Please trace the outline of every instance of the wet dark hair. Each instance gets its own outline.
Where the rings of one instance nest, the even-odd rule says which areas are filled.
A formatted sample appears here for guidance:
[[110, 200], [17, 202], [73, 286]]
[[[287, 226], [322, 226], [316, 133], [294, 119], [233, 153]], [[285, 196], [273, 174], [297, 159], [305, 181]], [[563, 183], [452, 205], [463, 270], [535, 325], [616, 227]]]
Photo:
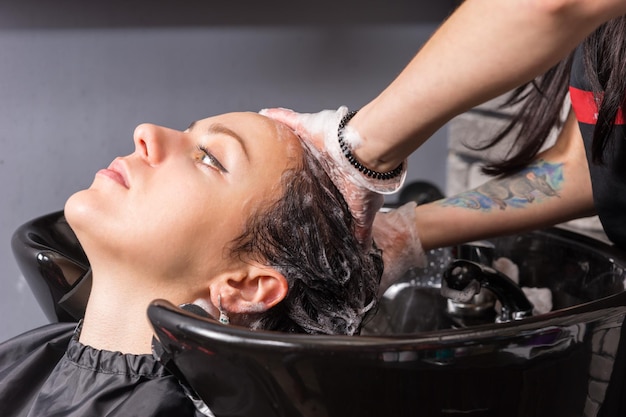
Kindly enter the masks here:
[[[505, 128], [483, 146], [478, 146], [473, 149], [485, 150], [498, 144], [514, 131], [518, 131], [516, 142], [512, 152], [505, 161], [491, 163], [483, 168], [484, 172], [491, 175], [505, 174], [519, 170], [533, 160], [544, 144], [554, 126], [560, 126], [560, 117], [564, 99], [568, 91], [570, 71], [572, 66], [573, 53], [539, 78], [514, 90], [503, 106], [508, 107], [521, 104], [520, 109]], [[615, 118], [620, 106], [626, 104], [626, 15], [605, 23], [589, 36], [582, 44], [586, 74], [591, 83], [594, 92], [601, 98], [598, 118], [592, 141], [592, 162], [598, 164], [603, 164], [603, 156], [609, 144], [608, 138], [613, 130]]]
[[287, 296], [277, 305], [265, 312], [248, 318], [247, 323], [251, 328], [313, 334], [359, 334], [365, 312], [374, 308], [383, 268], [381, 253], [374, 248], [365, 251], [356, 239], [354, 220], [343, 197], [323, 169], [318, 160], [305, 149], [301, 163], [284, 173], [281, 181], [282, 197], [251, 216], [243, 234], [233, 242], [232, 253], [244, 259], [253, 259], [264, 263], [276, 269], [286, 277], [289, 286]]

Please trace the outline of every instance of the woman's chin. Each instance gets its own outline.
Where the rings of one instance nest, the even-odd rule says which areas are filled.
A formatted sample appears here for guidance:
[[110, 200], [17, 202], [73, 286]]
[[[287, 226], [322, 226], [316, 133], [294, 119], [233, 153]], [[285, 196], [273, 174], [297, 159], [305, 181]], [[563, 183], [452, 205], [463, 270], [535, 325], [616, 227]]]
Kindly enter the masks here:
[[64, 214], [67, 221], [74, 231], [75, 230], [81, 227], [79, 226], [84, 223], [84, 219], [89, 216], [90, 211], [87, 204], [85, 204], [84, 200], [85, 199], [81, 198], [83, 191], [79, 191], [68, 198], [65, 204], [64, 209]]
[[90, 198], [90, 194], [89, 190], [84, 190], [76, 193], [69, 197], [64, 206], [64, 214], [67, 221], [83, 246], [88, 236], [92, 234], [97, 235], [97, 229], [103, 230], [104, 226], [101, 214], [102, 209], [97, 202]]

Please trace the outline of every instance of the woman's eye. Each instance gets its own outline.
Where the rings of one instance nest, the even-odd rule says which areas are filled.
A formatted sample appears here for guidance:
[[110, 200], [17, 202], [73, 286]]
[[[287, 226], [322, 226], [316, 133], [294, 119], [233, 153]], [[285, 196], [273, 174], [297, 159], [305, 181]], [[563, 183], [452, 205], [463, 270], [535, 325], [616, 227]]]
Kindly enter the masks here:
[[199, 160], [202, 164], [206, 165], [212, 168], [214, 168], [224, 173], [228, 173], [228, 172], [215, 156], [206, 148], [202, 145], [198, 145], [198, 149], [201, 154]]

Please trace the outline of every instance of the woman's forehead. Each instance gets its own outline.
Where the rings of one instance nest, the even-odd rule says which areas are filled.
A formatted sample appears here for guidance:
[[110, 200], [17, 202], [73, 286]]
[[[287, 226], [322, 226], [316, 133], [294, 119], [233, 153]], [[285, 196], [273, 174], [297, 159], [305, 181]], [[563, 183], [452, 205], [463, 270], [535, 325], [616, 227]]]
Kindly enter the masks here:
[[206, 118], [193, 123], [194, 129], [198, 128], [209, 131], [213, 127], [218, 125], [231, 131], [236, 135], [239, 136], [244, 144], [253, 154], [275, 152], [286, 153], [282, 156], [298, 157], [302, 155], [302, 145], [297, 135], [287, 126], [277, 121], [257, 113], [249, 112], [232, 112]]
[[253, 112], [231, 112], [209, 117], [192, 123], [192, 126], [200, 125], [207, 126], [218, 123], [227, 127], [242, 135], [251, 135], [250, 141], [255, 137], [261, 137], [268, 140], [283, 141], [299, 141], [293, 130], [281, 123], [275, 120]]

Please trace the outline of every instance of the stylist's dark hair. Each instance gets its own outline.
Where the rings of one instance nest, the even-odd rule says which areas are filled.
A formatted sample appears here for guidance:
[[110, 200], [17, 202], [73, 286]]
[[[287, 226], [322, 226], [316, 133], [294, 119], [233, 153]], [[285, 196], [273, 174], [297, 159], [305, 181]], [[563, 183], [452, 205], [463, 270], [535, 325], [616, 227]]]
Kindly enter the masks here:
[[289, 289], [287, 295], [279, 304], [265, 312], [249, 316], [246, 324], [252, 328], [297, 333], [322, 334], [359, 334], [364, 314], [376, 306], [376, 297], [383, 268], [381, 253], [374, 248], [365, 250], [355, 237], [354, 219], [343, 197], [317, 160], [305, 147], [303, 160], [300, 166], [286, 171], [281, 181], [283, 196], [251, 217], [243, 234], [233, 242], [232, 254], [263, 262], [279, 271], [286, 277]]
[[[561, 123], [560, 118], [564, 100], [569, 88], [569, 78], [573, 57], [573, 53], [540, 78], [515, 90], [504, 104], [505, 107], [522, 104], [520, 110], [516, 112], [510, 123], [496, 136], [485, 145], [473, 148], [479, 150], [485, 150], [498, 144], [514, 131], [518, 132], [514, 153], [504, 161], [486, 165], [482, 170], [489, 175], [505, 174], [517, 171], [532, 161], [541, 149], [554, 126], [559, 127]], [[600, 27], [584, 41], [583, 46], [585, 69], [593, 89], [601, 103], [592, 143], [592, 162], [598, 164], [602, 164], [610, 135], [614, 127], [614, 121], [620, 106], [626, 105], [626, 15], [606, 23]]]

